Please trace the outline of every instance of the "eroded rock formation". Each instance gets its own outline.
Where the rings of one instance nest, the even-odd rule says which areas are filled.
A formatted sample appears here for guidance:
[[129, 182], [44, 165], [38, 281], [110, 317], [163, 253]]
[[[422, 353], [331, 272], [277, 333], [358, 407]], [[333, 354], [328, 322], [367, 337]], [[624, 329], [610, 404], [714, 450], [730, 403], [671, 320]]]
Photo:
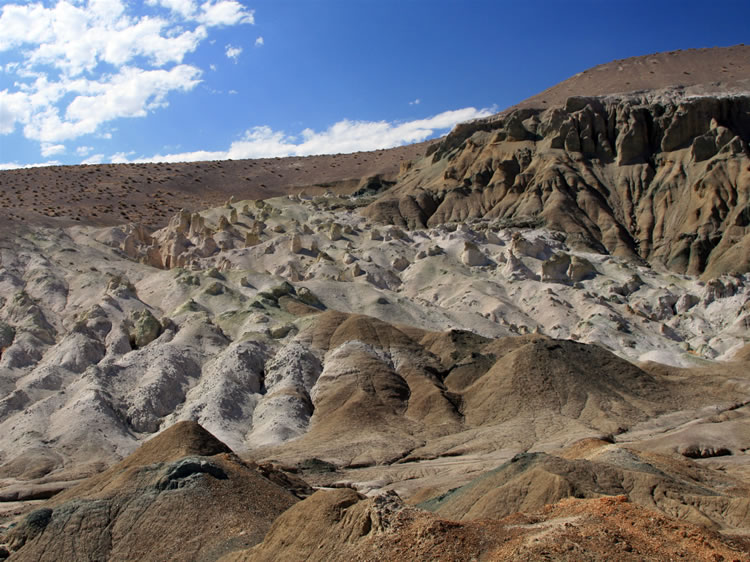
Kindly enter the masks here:
[[458, 126], [417, 165], [403, 173], [396, 186], [364, 211], [375, 220], [414, 228], [473, 218], [501, 218], [510, 225], [527, 226], [541, 223], [567, 234], [569, 240], [611, 254], [662, 264], [677, 272], [713, 276], [725, 272], [750, 270], [750, 161], [747, 143], [750, 138], [750, 95], [686, 97], [676, 94], [656, 93], [641, 96], [571, 97], [564, 106], [545, 110], [521, 109], [505, 115]]

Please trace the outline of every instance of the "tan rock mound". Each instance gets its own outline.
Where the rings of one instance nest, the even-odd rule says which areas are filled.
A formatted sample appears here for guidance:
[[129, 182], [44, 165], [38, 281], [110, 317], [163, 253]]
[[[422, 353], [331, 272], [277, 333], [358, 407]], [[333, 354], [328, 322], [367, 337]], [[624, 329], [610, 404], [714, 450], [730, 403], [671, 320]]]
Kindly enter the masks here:
[[[298, 439], [267, 454], [273, 457], [277, 452], [284, 458], [305, 458], [318, 456], [339, 465], [367, 465], [383, 462], [393, 462], [420, 443], [420, 435], [430, 434], [432, 426], [446, 424], [458, 429], [459, 419], [455, 406], [435, 372], [439, 363], [405, 331], [375, 318], [359, 315], [349, 315], [327, 310], [318, 315], [309, 329], [300, 334], [300, 340], [319, 353], [325, 353], [325, 366], [310, 394], [314, 407], [308, 433]], [[413, 334], [420, 336], [424, 333], [416, 329]]]
[[299, 408], [311, 413], [305, 432], [293, 440], [254, 453], [256, 458], [274, 459], [292, 464], [317, 457], [342, 469], [405, 462], [510, 448], [517, 451], [536, 446], [559, 446], [579, 438], [622, 433], [654, 417], [709, 403], [714, 404], [736, 394], [729, 386], [710, 386], [708, 379], [676, 377], [670, 370], [648, 372], [598, 346], [533, 334], [492, 340], [464, 331], [434, 333], [394, 326], [378, 319], [328, 310], [317, 315], [299, 335], [297, 342], [321, 357], [322, 370], [316, 371], [314, 383], [309, 385], [309, 397], [286, 393], [285, 400], [297, 401]]
[[[565, 340], [554, 340], [541, 336], [525, 336], [516, 338], [505, 338], [486, 346], [485, 352], [495, 355], [496, 361], [492, 368], [463, 390], [464, 413], [468, 424], [477, 425], [507, 421], [519, 416], [539, 416], [544, 412], [550, 412], [572, 419], [576, 419], [609, 432], [618, 430], [618, 424], [627, 424], [645, 418], [661, 408], [665, 409], [674, 402], [666, 382], [657, 380], [637, 367], [599, 347]], [[450, 374], [446, 379], [446, 385], [452, 389]]]
[[221, 560], [228, 561], [310, 560], [315, 561], [415, 560], [419, 561], [488, 560], [539, 560], [594, 561], [606, 559], [629, 560], [671, 560], [683, 558], [695, 560], [749, 560], [742, 539], [731, 541], [716, 533], [688, 523], [676, 521], [660, 513], [628, 502], [624, 496], [585, 500], [568, 499], [529, 514], [515, 514], [502, 520], [492, 519], [472, 520], [460, 522], [444, 519], [424, 511], [403, 507], [394, 497], [367, 499], [350, 490], [319, 491], [290, 509], [279, 518], [262, 543], [252, 549], [230, 554]]
[[[145, 444], [131, 456], [107, 470], [60, 494], [26, 516], [2, 538], [16, 560], [104, 559], [111, 560], [155, 559], [184, 560], [214, 559], [227, 552], [250, 546], [260, 541], [276, 517], [299, 500], [290, 491], [266, 478], [258, 468], [240, 461], [226, 446], [194, 422], [182, 422], [175, 425]], [[286, 483], [285, 479], [275, 478], [277, 482]]]
[[518, 511], [529, 512], [569, 497], [584, 498], [625, 495], [632, 501], [648, 508], [655, 508], [670, 516], [708, 527], [735, 530], [745, 528], [750, 523], [748, 489], [733, 479], [716, 474], [712, 476], [713, 487], [704, 480], [705, 471], [688, 461], [681, 462], [657, 457], [641, 457], [631, 450], [611, 445], [600, 445], [597, 452], [589, 451], [588, 458], [566, 458], [540, 453], [518, 455], [509, 462], [464, 486], [418, 505], [450, 519], [465, 520], [484, 518], [500, 518]]

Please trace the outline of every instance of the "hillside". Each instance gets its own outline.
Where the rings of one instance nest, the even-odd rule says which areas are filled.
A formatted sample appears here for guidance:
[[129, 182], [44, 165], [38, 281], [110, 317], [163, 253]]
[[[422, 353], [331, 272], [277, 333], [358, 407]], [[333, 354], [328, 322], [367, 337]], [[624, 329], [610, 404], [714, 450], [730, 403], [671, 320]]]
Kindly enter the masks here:
[[371, 560], [376, 559], [602, 559], [746, 559], [750, 502], [750, 93], [744, 87], [747, 46], [652, 55], [599, 66], [494, 117], [460, 125], [439, 141], [373, 153], [229, 162], [82, 166], [0, 171], [0, 475], [0, 558], [21, 559]]
[[76, 224], [104, 226], [134, 222], [149, 228], [162, 228], [171, 216], [181, 209], [196, 211], [218, 205], [229, 199], [262, 199], [293, 193], [323, 194], [327, 191], [350, 193], [356, 189], [362, 178], [378, 176], [391, 180], [398, 172], [400, 164], [424, 153], [426, 143], [379, 151], [317, 156], [227, 161], [164, 163], [105, 164], [72, 166], [58, 166], [0, 171], [0, 216], [4, 225], [20, 228], [24, 225], [42, 225], [64, 227]]
[[509, 108], [504, 113], [519, 109], [543, 109], [563, 105], [569, 97], [582, 96], [594, 97], [622, 93], [655, 91], [667, 89], [693, 95], [728, 94], [746, 92], [750, 89], [750, 46], [741, 44], [729, 47], [677, 50], [611, 61], [586, 70]]

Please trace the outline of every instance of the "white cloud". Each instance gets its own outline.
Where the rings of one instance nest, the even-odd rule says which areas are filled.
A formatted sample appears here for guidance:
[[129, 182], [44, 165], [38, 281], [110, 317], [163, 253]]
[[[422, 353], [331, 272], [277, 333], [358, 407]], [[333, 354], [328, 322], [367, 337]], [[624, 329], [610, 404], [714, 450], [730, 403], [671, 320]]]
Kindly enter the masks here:
[[199, 71], [194, 67], [187, 65], [180, 65], [168, 70], [143, 70], [138, 68], [126, 67], [99, 88], [91, 89], [89, 95], [76, 97], [67, 108], [66, 117], [71, 120], [78, 121], [90, 120], [97, 124], [118, 117], [144, 116], [147, 111], [164, 105], [166, 96], [170, 91], [180, 90], [184, 91], [192, 89], [198, 82]]
[[78, 146], [76, 149], [76, 154], [79, 156], [84, 157], [90, 154], [94, 149], [93, 147], [89, 146]]
[[[188, 91], [198, 84], [200, 71], [195, 67], [187, 65], [178, 65], [169, 70], [148, 70], [132, 67], [124, 67], [116, 74], [103, 81], [80, 80], [76, 86], [68, 84], [67, 93], [78, 93], [67, 106], [63, 115], [52, 102], [56, 95], [49, 94], [41, 96], [30, 117], [24, 120], [24, 134], [27, 138], [48, 143], [74, 139], [83, 135], [95, 133], [102, 124], [118, 118], [129, 117], [144, 117], [148, 112], [167, 105], [166, 96], [173, 91]], [[29, 104], [34, 105], [34, 93], [28, 96]], [[44, 88], [38, 85], [37, 92], [43, 92]]]
[[[145, 0], [155, 11], [148, 14], [135, 13], [135, 3], [124, 0], [53, 0], [30, 2], [16, 0], [0, 7], [0, 53], [8, 60], [3, 69], [7, 74], [6, 88], [0, 91], [0, 135], [11, 134], [20, 126], [27, 139], [39, 141], [42, 155], [61, 142], [89, 134], [99, 134], [103, 124], [122, 117], [141, 117], [168, 104], [170, 93], [190, 91], [200, 82], [201, 69], [184, 62], [186, 56], [194, 51], [206, 40], [211, 27], [254, 23], [254, 13], [235, 0]], [[236, 47], [234, 58], [238, 57], [242, 48]]]
[[129, 152], [120, 152], [113, 155], [110, 159], [110, 163], [127, 163], [131, 161], [130, 158], [135, 152], [131, 151]]
[[225, 53], [227, 57], [231, 59], [236, 63], [239, 57], [243, 50], [242, 47], [235, 47], [228, 44], [225, 48]]
[[264, 45], [264, 38], [261, 36], [260, 36], [256, 38], [255, 43], [254, 43], [256, 47], [259, 47]]
[[60, 154], [65, 152], [65, 145], [63, 144], [42, 143], [40, 151], [43, 157], [48, 157], [54, 155]]
[[118, 0], [89, 0], [80, 6], [75, 6], [63, 0], [59, 0], [50, 9], [38, 4], [26, 5], [8, 5], [4, 7], [0, 16], [0, 26], [4, 31], [0, 41], [0, 51], [18, 47], [25, 47], [26, 67], [33, 65], [50, 65], [60, 70], [67, 76], [76, 76], [84, 72], [93, 72], [101, 62], [117, 66], [128, 63], [138, 56], [143, 56], [156, 66], [181, 62], [186, 54], [195, 50], [200, 42], [208, 36], [204, 25], [196, 25], [194, 29], [178, 31], [178, 27], [162, 18], [145, 16], [134, 18], [125, 15], [125, 6]]
[[81, 164], [99, 164], [105, 161], [105, 155], [103, 154], [94, 154], [82, 161]]
[[227, 26], [241, 24], [254, 24], [254, 11], [249, 11], [241, 4], [233, 0], [209, 0], [201, 5], [201, 14], [195, 19], [209, 26]]
[[421, 103], [421, 99], [418, 98], [414, 100], [409, 102], [409, 105], [418, 105]]
[[0, 91], [0, 134], [8, 134], [13, 132], [18, 122], [22, 123], [28, 120], [32, 113], [32, 103], [27, 94], [20, 92], [9, 92], [7, 89]]
[[228, 91], [229, 96], [230, 95], [237, 95], [239, 91], [232, 89]]
[[275, 131], [266, 126], [255, 127], [247, 131], [241, 140], [233, 142], [227, 151], [199, 151], [155, 156], [136, 160], [140, 162], [170, 162], [295, 156], [304, 156], [316, 154], [348, 153], [388, 148], [422, 141], [429, 138], [437, 132], [446, 131], [458, 123], [491, 115], [495, 112], [495, 108], [484, 109], [480, 110], [471, 107], [462, 109], [444, 112], [428, 118], [399, 123], [341, 120], [320, 133], [307, 128], [297, 137], [287, 135], [281, 131]]

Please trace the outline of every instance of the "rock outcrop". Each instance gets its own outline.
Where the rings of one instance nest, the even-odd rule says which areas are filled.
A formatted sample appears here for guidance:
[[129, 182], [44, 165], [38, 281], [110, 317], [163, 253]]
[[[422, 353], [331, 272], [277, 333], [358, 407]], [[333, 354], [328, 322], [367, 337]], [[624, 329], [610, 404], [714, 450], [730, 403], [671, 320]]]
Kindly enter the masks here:
[[237, 549], [246, 548], [260, 541], [275, 518], [300, 500], [291, 491], [273, 481], [284, 482], [284, 478], [271, 476], [272, 469], [260, 469], [242, 462], [222, 443], [194, 422], [182, 422], [173, 426], [145, 444], [132, 455], [109, 469], [63, 492], [27, 515], [4, 538], [13, 560], [105, 559], [111, 560], [154, 559], [188, 560], [212, 559]]
[[551, 229], [566, 232], [569, 242], [620, 256], [662, 264], [676, 272], [710, 276], [750, 270], [750, 158], [747, 144], [750, 139], [750, 95], [686, 97], [677, 93], [665, 92], [601, 97], [571, 97], [564, 106], [542, 110], [524, 108], [506, 115], [459, 126], [441, 142], [433, 146], [421, 164], [406, 171], [396, 185], [363, 212], [374, 220], [414, 228], [476, 218], [502, 219], [509, 225], [522, 226], [537, 219]]

